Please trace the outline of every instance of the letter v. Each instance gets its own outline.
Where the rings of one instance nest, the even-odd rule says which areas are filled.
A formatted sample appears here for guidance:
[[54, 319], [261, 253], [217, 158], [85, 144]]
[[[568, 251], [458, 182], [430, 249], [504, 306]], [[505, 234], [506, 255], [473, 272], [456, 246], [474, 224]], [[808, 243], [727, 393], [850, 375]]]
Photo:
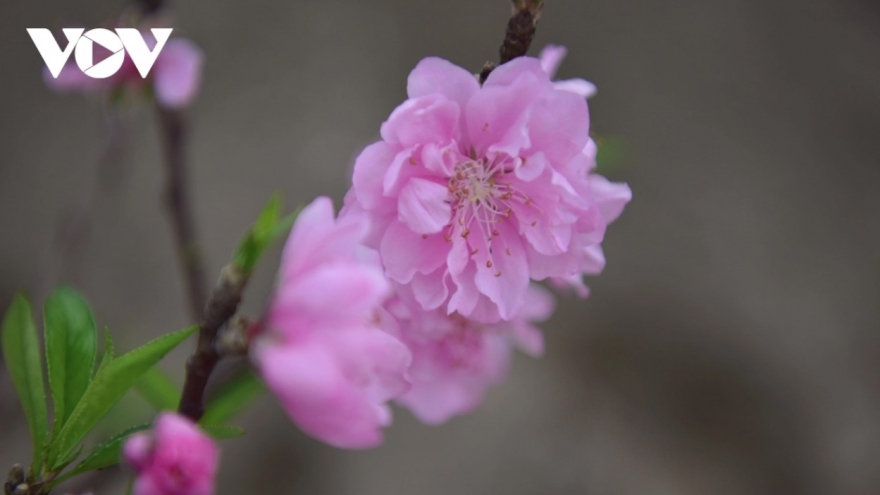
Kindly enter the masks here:
[[57, 78], [80, 38], [85, 30], [82, 28], [66, 28], [62, 30], [68, 41], [66, 48], [62, 51], [51, 32], [47, 29], [43, 28], [28, 28], [27, 30], [43, 59], [53, 78]]
[[149, 72], [172, 32], [172, 28], [152, 28], [151, 31], [156, 41], [155, 46], [151, 52], [139, 30], [132, 28], [117, 28], [116, 31], [124, 46], [128, 54], [134, 63], [142, 78], [146, 78]]

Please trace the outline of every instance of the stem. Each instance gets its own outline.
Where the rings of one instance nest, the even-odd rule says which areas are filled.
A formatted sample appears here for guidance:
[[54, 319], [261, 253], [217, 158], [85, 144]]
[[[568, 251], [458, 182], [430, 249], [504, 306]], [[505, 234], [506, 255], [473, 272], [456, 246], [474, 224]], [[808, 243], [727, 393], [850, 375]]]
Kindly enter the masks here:
[[480, 84], [484, 83], [490, 74], [496, 67], [519, 57], [526, 55], [535, 35], [537, 24], [540, 18], [545, 0], [512, 0], [513, 6], [513, 13], [508, 22], [504, 40], [499, 50], [499, 65], [487, 61], [480, 74]]
[[204, 263], [195, 227], [194, 217], [190, 200], [186, 159], [186, 134], [187, 128], [183, 112], [158, 108], [159, 125], [163, 146], [166, 177], [166, 206], [172, 220], [175, 242], [187, 292], [190, 313], [194, 318], [199, 319], [206, 302]]
[[221, 330], [235, 314], [241, 299], [243, 290], [247, 282], [247, 275], [233, 265], [229, 265], [223, 269], [220, 279], [214, 288], [210, 298], [206, 305], [200, 327], [200, 331], [196, 350], [187, 361], [185, 382], [178, 412], [197, 422], [204, 413], [204, 397], [209, 378], [222, 356], [217, 340]]

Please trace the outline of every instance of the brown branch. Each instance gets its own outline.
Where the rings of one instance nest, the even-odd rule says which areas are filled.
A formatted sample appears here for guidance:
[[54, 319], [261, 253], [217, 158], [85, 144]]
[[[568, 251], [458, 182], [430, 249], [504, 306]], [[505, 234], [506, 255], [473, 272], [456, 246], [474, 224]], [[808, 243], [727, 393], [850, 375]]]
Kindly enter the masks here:
[[233, 265], [229, 265], [222, 271], [220, 279], [215, 287], [207, 304], [201, 322], [197, 348], [187, 361], [185, 382], [178, 412], [197, 422], [204, 413], [204, 394], [211, 374], [223, 355], [218, 340], [221, 331], [235, 314], [242, 297], [242, 293], [247, 282], [247, 275]]
[[499, 61], [497, 65], [491, 62], [486, 63], [480, 73], [480, 84], [484, 83], [490, 74], [496, 67], [519, 57], [526, 55], [535, 35], [537, 24], [540, 18], [545, 0], [512, 0], [513, 6], [513, 13], [508, 23], [504, 40], [499, 50]]
[[166, 180], [166, 204], [172, 223], [179, 261], [183, 275], [191, 315], [196, 319], [200, 317], [206, 302], [206, 278], [202, 254], [196, 231], [189, 191], [186, 157], [186, 134], [187, 128], [184, 113], [178, 110], [169, 110], [158, 107], [158, 116], [161, 137], [163, 145]]

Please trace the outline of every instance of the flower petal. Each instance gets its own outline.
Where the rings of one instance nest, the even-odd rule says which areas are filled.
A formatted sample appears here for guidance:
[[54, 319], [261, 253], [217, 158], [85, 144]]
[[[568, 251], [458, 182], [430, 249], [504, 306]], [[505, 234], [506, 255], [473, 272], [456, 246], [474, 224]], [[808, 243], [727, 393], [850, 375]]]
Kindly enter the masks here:
[[443, 59], [435, 57], [429, 57], [421, 60], [408, 77], [407, 86], [407, 92], [410, 98], [417, 98], [432, 94], [441, 94], [456, 102], [463, 108], [466, 103], [481, 88], [475, 76], [464, 69], [453, 64]]
[[204, 54], [200, 48], [187, 39], [178, 38], [169, 40], [158, 57], [154, 69], [154, 87], [157, 101], [166, 108], [179, 108], [189, 105], [200, 89], [202, 69], [204, 64]]
[[558, 69], [567, 54], [567, 49], [563, 46], [550, 44], [544, 47], [540, 53], [539, 58], [542, 69], [546, 72], [551, 79], [555, 76]]
[[395, 221], [390, 224], [381, 241], [379, 250], [384, 264], [387, 276], [398, 283], [409, 283], [416, 272], [425, 273], [431, 273], [442, 265], [446, 259], [450, 247], [439, 233], [425, 237], [411, 230], [408, 226], [401, 222]]
[[398, 207], [399, 219], [406, 224], [415, 232], [421, 234], [431, 234], [439, 232], [442, 228], [448, 224], [451, 216], [451, 209], [448, 199], [449, 194], [447, 186], [423, 179], [411, 179], [402, 190], [399, 199]]
[[365, 148], [356, 159], [353, 172], [353, 187], [357, 194], [357, 199], [363, 208], [368, 210], [383, 209], [393, 209], [394, 202], [385, 198], [383, 194], [383, 179], [385, 174], [396, 155], [390, 146], [385, 141], [380, 141]]
[[590, 175], [590, 187], [595, 199], [596, 204], [603, 218], [607, 223], [611, 223], [619, 217], [627, 203], [632, 199], [632, 193], [628, 185], [624, 183], [614, 183], [609, 181], [604, 177], [597, 174]]
[[393, 145], [402, 148], [406, 148], [429, 143], [443, 145], [455, 140], [459, 134], [459, 121], [460, 109], [457, 103], [439, 94], [431, 94], [423, 97], [407, 100], [393, 111], [390, 117], [381, 127], [381, 134], [384, 140]]
[[597, 88], [595, 84], [580, 78], [572, 78], [574, 79], [563, 80], [554, 82], [554, 87], [559, 90], [568, 91], [584, 98], [592, 98], [597, 92]]

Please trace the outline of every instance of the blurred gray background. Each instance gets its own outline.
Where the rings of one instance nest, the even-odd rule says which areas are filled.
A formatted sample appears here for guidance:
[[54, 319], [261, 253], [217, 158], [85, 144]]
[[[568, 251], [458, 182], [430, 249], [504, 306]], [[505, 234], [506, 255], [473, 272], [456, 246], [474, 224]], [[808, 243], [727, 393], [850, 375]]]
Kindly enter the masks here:
[[[368, 452], [335, 451], [298, 433], [269, 397], [240, 419], [250, 434], [224, 443], [220, 493], [344, 494], [880, 494], [880, 30], [880, 4], [872, 0], [733, 0], [694, 1], [548, 0], [533, 52], [550, 41], [570, 47], [561, 77], [584, 76], [600, 87], [591, 104], [593, 132], [625, 141], [626, 157], [607, 175], [630, 183], [635, 199], [606, 237], [607, 268], [587, 301], [566, 300], [546, 326], [547, 356], [540, 360], [519, 358], [507, 383], [493, 390], [479, 412], [436, 428], [421, 425], [400, 410], [383, 446]], [[405, 96], [405, 76], [422, 56], [438, 55], [474, 71], [496, 55], [509, 11], [507, 0], [332, 0], [301, 2], [219, 0], [214, 2], [176, 2], [177, 35], [193, 38], [208, 53], [203, 92], [192, 109], [191, 160], [196, 214], [213, 278], [269, 194], [281, 190], [291, 208], [326, 193], [340, 203], [355, 154], [378, 136], [379, 125]], [[108, 134], [100, 105], [81, 96], [51, 94], [40, 80], [41, 59], [25, 31], [26, 27], [99, 26], [126, 5], [120, 1], [0, 0], [0, 302], [5, 307], [16, 289], [24, 289], [39, 302], [57, 282], [70, 283], [88, 295], [100, 324], [110, 326], [121, 350], [188, 323], [171, 235], [161, 204], [163, 178], [153, 112], [148, 107], [129, 111], [114, 149], [106, 153]], [[4, 370], [0, 376], [0, 469], [29, 457], [25, 423]], [[245, 311], [257, 315], [271, 289], [278, 248], [263, 264], [246, 297]], [[112, 473], [88, 480], [102, 493], [121, 493], [122, 476]], [[131, 398], [119, 410], [149, 418], [147, 407]], [[186, 348], [164, 365], [179, 376]]]

